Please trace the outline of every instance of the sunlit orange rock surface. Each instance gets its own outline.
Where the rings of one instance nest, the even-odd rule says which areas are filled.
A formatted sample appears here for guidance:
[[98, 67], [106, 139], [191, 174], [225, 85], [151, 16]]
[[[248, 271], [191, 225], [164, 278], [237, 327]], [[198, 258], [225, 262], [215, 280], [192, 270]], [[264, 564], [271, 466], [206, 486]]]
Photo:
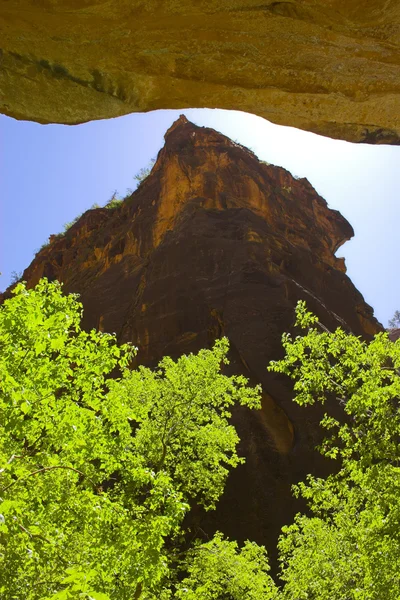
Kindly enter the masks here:
[[208, 107], [242, 110], [262, 116], [276, 123], [293, 126], [329, 136], [358, 142], [400, 144], [400, 2], [396, 0], [188, 0], [77, 0], [3, 0], [0, 4], [0, 111], [15, 118], [69, 124], [164, 108]]
[[210, 346], [216, 338], [226, 334], [231, 344], [230, 371], [244, 373], [254, 383], [263, 383], [263, 409], [255, 414], [240, 408], [233, 417], [242, 439], [241, 450], [248, 462], [233, 473], [217, 513], [202, 519], [202, 529], [217, 527], [239, 539], [249, 538], [273, 546], [280, 527], [289, 521], [299, 506], [290, 494], [290, 486], [310, 472], [323, 473], [332, 468], [313, 449], [320, 439], [318, 424], [322, 412], [318, 407], [300, 408], [291, 401], [291, 390], [285, 378], [266, 373], [268, 361], [282, 356], [281, 334], [292, 328], [296, 302], [302, 298], [330, 330], [342, 325], [356, 334], [367, 337], [381, 329], [368, 306], [345, 273], [344, 260], [335, 256], [336, 249], [354, 234], [350, 225], [337, 211], [331, 210], [306, 179], [295, 179], [285, 169], [262, 163], [249, 151], [214, 130], [195, 126], [183, 116], [167, 131], [165, 144], [150, 175], [120, 207], [111, 210], [103, 208], [88, 211], [59, 239], [53, 236], [48, 247], [40, 251], [22, 276], [32, 287], [42, 276], [62, 281], [66, 291], [79, 293], [84, 306], [84, 326], [116, 333], [120, 341], [132, 341], [139, 347], [138, 361], [152, 366], [165, 354], [175, 356]]

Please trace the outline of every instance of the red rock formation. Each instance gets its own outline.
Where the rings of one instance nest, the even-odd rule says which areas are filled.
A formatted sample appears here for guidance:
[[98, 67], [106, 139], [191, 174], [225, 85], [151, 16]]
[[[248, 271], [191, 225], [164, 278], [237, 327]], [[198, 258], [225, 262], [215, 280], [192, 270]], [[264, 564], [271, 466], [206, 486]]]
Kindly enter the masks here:
[[393, 342], [400, 338], [400, 328], [393, 328], [388, 330], [389, 336], [389, 337]]
[[313, 449], [320, 438], [319, 427], [320, 407], [300, 408], [292, 402], [290, 388], [283, 377], [266, 373], [267, 362], [282, 355], [281, 334], [292, 327], [295, 303], [302, 298], [330, 329], [343, 325], [358, 335], [369, 336], [381, 329], [370, 308], [345, 274], [344, 260], [334, 256], [336, 249], [353, 235], [352, 227], [337, 211], [331, 210], [306, 179], [295, 179], [284, 169], [264, 164], [250, 151], [211, 129], [197, 127], [181, 116], [166, 133], [164, 146], [150, 175], [133, 195], [116, 209], [97, 209], [88, 211], [61, 237], [39, 252], [22, 277], [32, 286], [43, 276], [63, 280], [66, 291], [79, 292], [85, 309], [84, 325], [116, 333], [121, 341], [133, 341], [139, 348], [138, 361], [152, 365], [165, 354], [176, 356], [208, 346], [219, 336], [227, 335], [231, 344], [231, 371], [242, 372], [254, 382], [261, 382], [264, 390], [262, 411], [255, 413], [242, 409], [234, 414], [247, 462], [232, 475], [217, 513], [209, 518], [203, 528], [216, 526], [235, 538], [248, 538], [273, 545], [280, 527], [300, 508], [291, 496], [290, 486], [310, 472], [321, 473], [331, 469]]

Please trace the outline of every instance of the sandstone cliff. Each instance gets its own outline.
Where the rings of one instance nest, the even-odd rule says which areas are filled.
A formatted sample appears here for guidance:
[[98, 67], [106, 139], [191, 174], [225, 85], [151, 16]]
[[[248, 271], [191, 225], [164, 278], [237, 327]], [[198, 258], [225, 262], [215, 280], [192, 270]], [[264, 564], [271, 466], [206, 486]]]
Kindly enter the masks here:
[[109, 0], [16, 0], [0, 4], [0, 111], [15, 118], [68, 124], [163, 108], [212, 107], [242, 110], [265, 117], [275, 123], [289, 125], [333, 137], [359, 142], [399, 144], [400, 134], [400, 4], [397, 0], [204, 0]]
[[120, 341], [133, 341], [139, 348], [138, 361], [151, 366], [165, 354], [176, 356], [208, 346], [219, 336], [226, 335], [231, 343], [231, 369], [263, 384], [263, 410], [253, 414], [242, 408], [233, 416], [242, 439], [241, 450], [248, 460], [230, 478], [228, 487], [217, 513], [202, 521], [202, 529], [217, 527], [239, 539], [249, 538], [273, 546], [278, 532], [299, 507], [291, 496], [290, 486], [310, 472], [321, 473], [332, 468], [313, 449], [320, 438], [318, 424], [321, 413], [319, 407], [300, 408], [291, 401], [291, 391], [285, 378], [267, 373], [268, 360], [281, 356], [281, 334], [292, 327], [295, 303], [302, 298], [330, 330], [342, 325], [359, 335], [367, 337], [381, 329], [369, 307], [346, 275], [343, 259], [335, 258], [336, 249], [353, 235], [352, 227], [337, 211], [331, 210], [306, 179], [295, 179], [284, 169], [261, 163], [254, 154], [214, 130], [195, 126], [182, 116], [166, 133], [166, 141], [149, 176], [122, 206], [111, 210], [103, 208], [88, 211], [59, 239], [53, 237], [50, 245], [39, 252], [22, 276], [32, 287], [42, 276], [63, 281], [66, 291], [79, 292], [85, 309], [83, 325], [117, 333]]

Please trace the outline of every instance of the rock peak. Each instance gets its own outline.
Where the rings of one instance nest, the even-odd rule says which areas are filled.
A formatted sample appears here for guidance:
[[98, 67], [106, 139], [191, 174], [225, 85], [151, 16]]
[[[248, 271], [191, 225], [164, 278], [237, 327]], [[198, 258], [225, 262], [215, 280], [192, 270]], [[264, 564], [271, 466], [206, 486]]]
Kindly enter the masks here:
[[194, 127], [194, 124], [190, 122], [184, 114], [181, 114], [178, 119], [175, 120], [166, 132], [164, 136], [165, 141], [171, 132], [180, 127], [189, 123], [191, 123]]

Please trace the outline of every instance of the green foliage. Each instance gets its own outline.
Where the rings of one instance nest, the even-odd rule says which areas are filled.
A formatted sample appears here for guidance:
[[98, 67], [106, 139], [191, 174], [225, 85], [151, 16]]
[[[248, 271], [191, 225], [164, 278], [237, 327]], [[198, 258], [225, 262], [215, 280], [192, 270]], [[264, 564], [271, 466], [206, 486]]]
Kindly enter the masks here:
[[230, 542], [223, 539], [221, 534], [216, 534], [210, 542], [198, 546], [188, 553], [185, 566], [189, 575], [178, 584], [174, 599], [179, 600], [270, 600], [278, 599], [278, 590], [268, 574], [269, 567], [265, 549], [250, 542], [246, 542], [240, 551], [236, 542]]
[[13, 271], [11, 273], [11, 282], [10, 280], [11, 285], [18, 283], [22, 278], [22, 271], [19, 272]]
[[65, 234], [81, 217], [84, 213], [82, 211], [80, 214], [76, 216], [73, 220], [64, 224], [64, 228], [62, 234]]
[[400, 342], [392, 343], [386, 333], [378, 334], [370, 344], [339, 329], [331, 333], [318, 323], [318, 319], [307, 312], [304, 302], [299, 302], [297, 309], [297, 326], [307, 330], [305, 336], [293, 338], [288, 334], [284, 334], [283, 343], [286, 353], [284, 360], [270, 363], [269, 370], [287, 374], [294, 380], [295, 401], [303, 406], [328, 400], [343, 406], [344, 417], [340, 422], [327, 413], [321, 423], [330, 433], [320, 449], [328, 457], [340, 459], [341, 468], [338, 473], [324, 480], [309, 476], [307, 483], [300, 484], [295, 491], [307, 499], [311, 510], [311, 516], [298, 515], [293, 525], [285, 528], [279, 544], [282, 566], [282, 578], [285, 582], [285, 597], [300, 599], [337, 600], [350, 599], [359, 600], [398, 599], [400, 587], [400, 412], [399, 408], [400, 388]]
[[[60, 239], [64, 237], [66, 233], [80, 218], [85, 212], [82, 212], [70, 222], [64, 224], [63, 231], [55, 235], [55, 239]], [[39, 249], [35, 251], [37, 253], [46, 248], [50, 247], [50, 241], [48, 240], [47, 242], [43, 243]], [[91, 205], [89, 210], [93, 210], [101, 208], [97, 202]], [[108, 208], [114, 208], [116, 205], [109, 206], [111, 199], [106, 206]], [[115, 201], [118, 205], [122, 202], [115, 199]]]
[[124, 199], [120, 199], [114, 198], [107, 202], [107, 203], [105, 206], [105, 208], [109, 209], [113, 209], [118, 207], [122, 204], [123, 200]]
[[393, 329], [398, 328], [400, 327], [400, 311], [396, 310], [392, 319], [389, 320], [388, 325], [389, 323], [389, 328]]
[[228, 422], [231, 407], [235, 402], [254, 408], [259, 407], [259, 389], [246, 388], [247, 380], [241, 376], [225, 377], [220, 374], [221, 364], [226, 363], [228, 344], [226, 338], [216, 342], [213, 351], [201, 350], [197, 356], [183, 356], [176, 363], [168, 357], [163, 358], [155, 372], [143, 367], [126, 374], [122, 381], [110, 383], [110, 396], [118, 407], [128, 396], [135, 407], [134, 420], [141, 424], [133, 441], [135, 452], [142, 457], [143, 463], [155, 471], [165, 470], [182, 493], [185, 501], [196, 500], [208, 509], [215, 508], [215, 502], [222, 493], [228, 472], [227, 467], [234, 467], [244, 461], [236, 455], [236, 447], [239, 439], [235, 430]]
[[104, 207], [108, 209], [113, 209], [118, 207], [122, 204], [123, 200], [124, 199], [117, 198], [117, 191], [114, 191], [114, 192], [110, 199], [105, 205]]
[[137, 187], [148, 177], [157, 159], [153, 158], [152, 158], [148, 166], [144, 168], [141, 168], [137, 174], [133, 176], [137, 183]]
[[127, 188], [125, 194], [125, 195], [123, 199], [125, 200], [131, 197], [134, 192], [135, 191], [131, 188]]
[[[63, 231], [57, 234], [54, 235], [55, 239], [60, 239], [64, 237], [66, 233], [81, 217], [84, 213], [82, 212], [71, 221], [64, 224], [63, 229]], [[50, 246], [50, 242], [49, 240], [47, 241], [41, 245], [39, 249], [35, 251], [37, 253], [44, 249], [49, 247]], [[91, 207], [91, 209], [99, 208], [99, 205], [95, 203]]]
[[105, 204], [104, 208], [110, 209], [114, 209], [117, 208], [122, 205], [123, 202], [129, 198], [130, 198], [133, 193], [133, 191], [131, 188], [127, 188], [125, 195], [125, 196], [122, 197], [118, 197], [118, 193], [115, 190], [109, 201]]
[[42, 280], [35, 289], [27, 290], [23, 283], [16, 284], [12, 297], [0, 309], [0, 598], [19, 600], [277, 600], [398, 600], [400, 585], [400, 342], [392, 343], [386, 334], [378, 334], [370, 344], [339, 329], [331, 334], [307, 309], [304, 302], [298, 303], [296, 325], [304, 331], [304, 336], [283, 335], [285, 358], [270, 364], [269, 369], [293, 378], [296, 403], [306, 406], [321, 401], [328, 409], [338, 402], [344, 413], [340, 420], [327, 413], [321, 422], [328, 434], [320, 449], [324, 455], [338, 460], [339, 472], [324, 479], [309, 476], [306, 483], [295, 485], [295, 493], [308, 500], [309, 514], [297, 515], [293, 524], [284, 528], [279, 543], [282, 591], [271, 581], [265, 549], [247, 541], [242, 548], [218, 534], [205, 544], [195, 540], [190, 546], [183, 519], [192, 506], [200, 504], [211, 511], [221, 497], [229, 470], [244, 460], [237, 455], [238, 435], [229, 420], [234, 403], [259, 408], [259, 389], [248, 388], [246, 378], [222, 376], [220, 367], [227, 362], [228, 340], [218, 340], [213, 348], [176, 360], [165, 357], [154, 371], [144, 367], [128, 369], [136, 349], [129, 345], [118, 346], [114, 335], [80, 330], [82, 308], [75, 295], [63, 296], [60, 284]]
[[[103, 207], [111, 210], [120, 207], [124, 201], [130, 197], [133, 193], [132, 188], [127, 188], [125, 195], [126, 196], [120, 197], [116, 189], [110, 198]], [[157, 159], [152, 158], [148, 166], [141, 169], [134, 177], [137, 187], [148, 177]], [[71, 227], [80, 219], [84, 212], [82, 212], [71, 221], [64, 224], [63, 231], [56, 235], [56, 238], [62, 238]], [[93, 210], [101, 207], [98, 203], [94, 203], [89, 210]], [[49, 242], [46, 242], [40, 247], [39, 252], [43, 249], [49, 247]]]
[[49, 239], [47, 239], [47, 241], [43, 243], [40, 247], [40, 248], [35, 250], [35, 255], [44, 249], [49, 247], [50, 245]]
[[[259, 389], [249, 389], [244, 377], [225, 377], [219, 370], [226, 361], [227, 340], [217, 341], [213, 350], [181, 357], [177, 362], [165, 357], [154, 372], [143, 367], [134, 372], [127, 369], [136, 349], [129, 345], [118, 346], [114, 336], [94, 331], [84, 332], [80, 327], [82, 308], [74, 295], [62, 296], [60, 284], [42, 280], [35, 289], [27, 290], [23, 284], [16, 285], [13, 298], [0, 306], [0, 598], [19, 600], [66, 600], [72, 598], [107, 600], [174, 598], [176, 584], [174, 566], [183, 532], [183, 518], [194, 501], [212, 509], [222, 492], [229, 468], [241, 462], [236, 452], [238, 437], [228, 419], [234, 402], [251, 407], [259, 407]], [[241, 551], [239, 572], [247, 582], [257, 563], [264, 572], [267, 568], [264, 551], [250, 544]], [[193, 569], [188, 555], [185, 564], [192, 587], [196, 585], [196, 554]], [[213, 543], [225, 554], [225, 542], [217, 538]]]

